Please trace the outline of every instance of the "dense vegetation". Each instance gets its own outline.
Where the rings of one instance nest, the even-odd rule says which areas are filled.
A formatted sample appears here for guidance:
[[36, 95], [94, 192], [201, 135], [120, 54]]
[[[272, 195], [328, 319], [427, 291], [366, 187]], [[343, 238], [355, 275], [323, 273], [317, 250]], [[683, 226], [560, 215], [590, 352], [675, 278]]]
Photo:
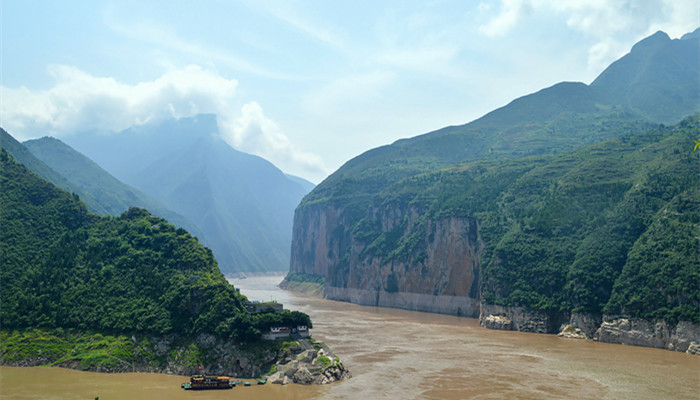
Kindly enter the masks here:
[[467, 124], [448, 127], [371, 150], [349, 161], [315, 188], [303, 201], [301, 205], [327, 201], [365, 208], [374, 194], [388, 185], [409, 177], [474, 160], [499, 160], [557, 153], [567, 153], [598, 142], [646, 131], [661, 123], [673, 124], [690, 115], [700, 112], [700, 93], [696, 90], [700, 83], [700, 29], [677, 40], [672, 40], [661, 31], [639, 42], [631, 52], [605, 69], [591, 85], [572, 82], [563, 82], [522, 97]]
[[390, 231], [382, 231], [381, 212], [365, 213], [352, 228], [353, 239], [366, 247], [361, 257], [380, 258], [384, 264], [396, 258], [413, 266], [420, 266], [428, 237], [425, 227], [428, 221], [452, 217], [476, 217], [480, 222], [480, 231], [484, 244], [481, 275], [481, 296], [487, 303], [526, 307], [547, 312], [580, 312], [621, 314], [652, 319], [700, 321], [700, 294], [697, 289], [700, 276], [700, 250], [699, 153], [693, 153], [694, 138], [700, 137], [700, 120], [695, 116], [674, 127], [664, 127], [591, 146], [570, 154], [523, 158], [506, 161], [477, 161], [406, 178], [378, 192], [371, 200], [373, 209], [419, 210], [420, 220], [408, 231], [403, 224]]
[[229, 372], [251, 376], [262, 375], [272, 368], [277, 355], [284, 354], [287, 349], [297, 342], [269, 341], [260, 341], [233, 346], [217, 347], [215, 342], [203, 343], [194, 337], [171, 335], [167, 337], [155, 337], [151, 335], [134, 333], [122, 334], [104, 333], [74, 329], [52, 328], [16, 328], [0, 330], [0, 362], [7, 365], [49, 365], [101, 372], [166, 371], [171, 373], [188, 374], [201, 373], [199, 367], [221, 366], [223, 358], [244, 358], [250, 361], [245, 369], [229, 365]]
[[142, 209], [132, 208], [118, 217], [102, 217], [89, 213], [76, 194], [72, 195], [43, 180], [13, 159], [3, 148], [0, 157], [0, 226], [0, 247], [2, 294], [0, 301], [0, 324], [4, 329], [31, 327], [50, 329], [57, 328], [123, 333], [133, 332], [156, 335], [175, 333], [186, 335], [209, 333], [239, 341], [253, 341], [260, 337], [260, 332], [275, 324], [311, 324], [307, 315], [297, 312], [252, 315], [246, 312], [242, 302], [248, 301], [228, 283], [219, 270], [211, 251], [200, 244], [191, 235]]

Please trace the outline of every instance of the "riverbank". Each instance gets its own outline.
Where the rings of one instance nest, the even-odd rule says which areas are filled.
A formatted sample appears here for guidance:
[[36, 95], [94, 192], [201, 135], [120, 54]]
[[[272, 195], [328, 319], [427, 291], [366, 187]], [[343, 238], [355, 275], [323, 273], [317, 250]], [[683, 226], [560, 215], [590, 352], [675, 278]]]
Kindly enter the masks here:
[[[206, 374], [251, 378], [269, 378], [281, 369], [288, 371], [292, 365], [303, 366], [311, 377], [291, 374], [279, 383], [323, 384], [349, 378], [350, 374], [339, 359], [334, 356], [334, 363], [324, 363], [323, 352], [316, 351], [303, 353], [303, 360], [298, 359], [305, 346], [297, 340], [277, 341], [260, 341], [249, 344], [239, 344], [204, 334], [191, 338], [175, 335], [159, 337], [140, 335], [115, 335], [59, 329], [49, 330], [35, 329], [5, 330], [0, 331], [0, 365], [11, 366], [53, 366], [87, 371], [112, 373], [145, 372], [181, 375]], [[325, 344], [307, 339], [308, 347], [322, 349], [328, 354], [332, 354]]]
[[297, 292], [323, 297], [325, 296], [324, 290], [325, 286], [324, 282], [325, 278], [321, 276], [312, 276], [293, 272], [289, 272], [279, 284], [279, 288], [286, 290], [291, 290]]
[[[289, 275], [278, 285], [282, 289], [307, 294], [330, 300], [339, 301], [365, 306], [384, 307], [457, 316], [478, 317], [479, 325], [488, 329], [547, 334], [552, 334], [567, 338], [586, 339], [608, 343], [658, 348], [696, 355], [700, 355], [700, 324], [684, 321], [673, 324], [669, 324], [662, 320], [650, 321], [619, 316], [615, 317], [576, 313], [546, 313], [519, 307], [506, 307], [481, 303], [475, 300], [456, 296], [446, 296], [412, 295], [408, 293], [395, 293], [346, 290], [342, 291], [332, 287], [325, 287], [311, 276], [295, 273]], [[472, 314], [465, 314], [464, 310], [473, 310]], [[391, 301], [379, 301], [382, 299], [394, 299]]]
[[156, 398], [187, 400], [202, 396], [213, 399], [268, 400], [442, 399], [446, 400], [512, 398], [527, 400], [590, 399], [641, 400], [673, 399], [696, 400], [700, 389], [700, 358], [683, 353], [636, 346], [621, 346], [587, 340], [571, 341], [552, 335], [535, 335], [509, 331], [489, 330], [479, 326], [477, 319], [388, 308], [364, 307], [345, 302], [331, 301], [278, 288], [279, 278], [250, 278], [235, 282], [253, 301], [274, 299], [291, 309], [306, 312], [313, 321], [313, 337], [327, 344], [351, 371], [354, 377], [338, 384], [324, 385], [279, 385], [267, 384], [242, 387], [229, 391], [198, 393], [181, 390], [180, 384], [190, 379], [177, 375], [136, 373], [114, 374], [93, 373], [61, 368], [24, 368], [0, 367], [0, 400], [91, 399], [98, 396], [102, 399], [150, 400]]
[[651, 321], [623, 316], [613, 316], [578, 313], [548, 313], [540, 312], [521, 307], [507, 307], [482, 304], [480, 309], [479, 324], [489, 329], [505, 330], [549, 334], [556, 334], [561, 337], [579, 339], [587, 339], [608, 343], [657, 348], [682, 352], [695, 355], [700, 355], [700, 324], [684, 321], [680, 321], [676, 323], [668, 323], [662, 320]]

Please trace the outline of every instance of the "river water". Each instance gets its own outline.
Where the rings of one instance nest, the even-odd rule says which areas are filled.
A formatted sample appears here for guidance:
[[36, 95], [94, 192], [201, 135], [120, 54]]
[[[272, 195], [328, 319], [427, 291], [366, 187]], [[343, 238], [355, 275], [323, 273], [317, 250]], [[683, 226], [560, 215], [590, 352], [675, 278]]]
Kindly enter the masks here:
[[276, 286], [282, 277], [255, 277], [231, 282], [252, 300], [279, 300], [286, 308], [308, 312], [314, 323], [313, 336], [327, 343], [353, 373], [353, 379], [327, 386], [273, 385], [239, 387], [224, 391], [186, 392], [178, 388], [188, 377], [141, 373], [101, 374], [54, 368], [0, 368], [0, 399], [116, 399], [309, 399], [563, 399], [700, 399], [700, 357], [664, 350], [609, 344], [544, 335], [489, 330], [479, 327], [476, 320], [464, 318], [391, 309], [358, 306], [280, 290]]

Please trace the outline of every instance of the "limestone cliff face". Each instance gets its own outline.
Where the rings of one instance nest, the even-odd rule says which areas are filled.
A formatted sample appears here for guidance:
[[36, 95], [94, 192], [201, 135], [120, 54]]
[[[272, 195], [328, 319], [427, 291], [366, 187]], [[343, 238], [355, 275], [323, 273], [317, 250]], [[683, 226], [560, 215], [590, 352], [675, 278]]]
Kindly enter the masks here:
[[638, 346], [660, 348], [692, 354], [700, 354], [700, 324], [682, 321], [674, 325], [670, 325], [663, 321], [649, 321], [635, 318], [600, 316], [592, 314], [571, 313], [567, 321], [565, 313], [545, 313], [521, 307], [505, 307], [487, 304], [481, 304], [480, 325], [490, 329], [511, 330], [538, 333], [558, 333], [562, 337], [584, 339], [592, 339], [597, 341]]
[[479, 313], [478, 294], [478, 280], [480, 256], [483, 246], [479, 233], [479, 224], [475, 218], [451, 217], [435, 220], [425, 218], [422, 211], [416, 208], [393, 206], [376, 207], [367, 211], [366, 222], [374, 228], [375, 235], [368, 237], [363, 231], [361, 236], [350, 230], [348, 212], [328, 205], [306, 207], [296, 213], [293, 233], [291, 271], [316, 276], [325, 276], [325, 297], [365, 305], [382, 306], [476, 317]]
[[483, 303], [480, 307], [480, 312], [479, 319], [480, 325], [490, 329], [509, 330], [537, 333], [557, 333], [562, 323], [562, 316], [558, 313], [547, 313], [522, 307], [506, 307]]
[[331, 266], [337, 264], [337, 255], [348, 247], [345, 243], [347, 234], [344, 229], [349, 221], [345, 221], [343, 209], [324, 204], [297, 208], [295, 213], [293, 227], [293, 234], [290, 265], [290, 271], [315, 276], [326, 276]]
[[594, 335], [594, 340], [604, 342], [649, 347], [662, 348], [694, 354], [700, 353], [700, 324], [681, 321], [674, 326], [662, 321], [655, 322], [630, 318], [614, 318], [606, 317]]
[[[485, 328], [551, 334], [614, 343], [663, 348], [700, 355], [700, 325], [684, 322], [669, 327], [665, 322], [653, 322], [619, 317], [615, 319], [601, 315], [559, 311], [544, 312], [523, 307], [506, 307], [485, 303], [479, 296], [479, 270], [483, 244], [479, 231], [479, 222], [476, 218], [451, 216], [440, 219], [427, 218], [422, 209], [409, 206], [386, 205], [363, 211], [336, 207], [325, 202], [298, 208], [295, 218], [292, 247], [291, 272], [325, 278], [324, 296], [329, 299], [346, 301], [362, 305], [378, 306], [457, 315], [478, 318]], [[365, 214], [364, 218], [358, 226], [358, 214]]]

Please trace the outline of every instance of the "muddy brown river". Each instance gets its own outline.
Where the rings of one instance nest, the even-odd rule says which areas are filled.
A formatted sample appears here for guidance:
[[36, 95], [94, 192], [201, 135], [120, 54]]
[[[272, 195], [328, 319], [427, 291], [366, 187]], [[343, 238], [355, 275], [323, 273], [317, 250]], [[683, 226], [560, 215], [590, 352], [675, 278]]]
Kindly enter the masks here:
[[188, 377], [144, 373], [102, 374], [54, 368], [0, 368], [0, 399], [128, 399], [363, 399], [612, 399], [700, 399], [700, 357], [664, 350], [608, 344], [543, 335], [489, 330], [479, 327], [476, 320], [471, 319], [390, 309], [357, 306], [280, 290], [276, 286], [282, 277], [257, 277], [231, 281], [253, 300], [277, 300], [287, 307], [309, 313], [314, 323], [313, 336], [327, 343], [353, 373], [353, 379], [326, 386], [272, 385], [241, 387], [223, 391], [186, 392], [179, 387]]

